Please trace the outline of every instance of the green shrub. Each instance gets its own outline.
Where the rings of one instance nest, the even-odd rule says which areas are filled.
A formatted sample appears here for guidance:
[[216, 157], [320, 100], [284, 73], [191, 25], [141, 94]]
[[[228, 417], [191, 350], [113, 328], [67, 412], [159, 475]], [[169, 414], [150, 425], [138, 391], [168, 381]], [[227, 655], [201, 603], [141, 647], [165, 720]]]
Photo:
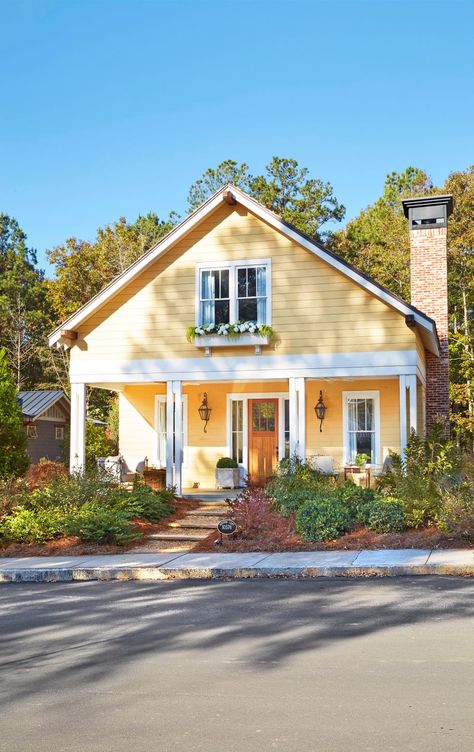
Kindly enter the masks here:
[[131, 493], [125, 494], [122, 499], [115, 504], [113, 508], [119, 508], [127, 512], [132, 516], [142, 518], [155, 523], [174, 512], [176, 508], [174, 502], [174, 489], [166, 489], [155, 491], [142, 482], [134, 483], [134, 487]]
[[238, 464], [236, 460], [232, 458], [228, 457], [222, 457], [217, 461], [216, 466], [217, 469], [234, 469], [238, 468]]
[[306, 501], [314, 498], [323, 492], [328, 493], [334, 486], [333, 480], [315, 470], [307, 464], [302, 462], [298, 459], [280, 461], [277, 471], [266, 487], [266, 493], [272, 498], [275, 508], [284, 516], [288, 516], [298, 511]]
[[351, 523], [351, 517], [346, 507], [339, 501], [334, 498], [327, 497], [306, 501], [296, 515], [296, 530], [305, 540], [313, 542], [319, 542], [327, 540], [333, 540], [349, 530]]
[[334, 487], [334, 495], [346, 508], [353, 520], [358, 520], [363, 521], [361, 518], [361, 508], [365, 505], [373, 501], [376, 495], [372, 489], [359, 486], [351, 481], [344, 482], [344, 484]]
[[474, 486], [470, 483], [465, 483], [444, 494], [441, 508], [438, 519], [438, 527], [444, 532], [474, 544]]
[[109, 544], [124, 545], [140, 537], [134, 532], [127, 512], [115, 509], [105, 509], [91, 502], [83, 505], [76, 513], [69, 516], [68, 527], [68, 533], [80, 537], [82, 541], [99, 544]]
[[445, 436], [442, 424], [438, 423], [433, 426], [424, 438], [412, 432], [407, 445], [403, 462], [399, 455], [393, 454], [393, 470], [382, 476], [378, 483], [378, 489], [403, 501], [407, 526], [416, 528], [436, 521], [440, 512], [444, 493], [460, 482], [464, 473], [464, 457], [454, 442]]
[[360, 507], [360, 518], [366, 525], [371, 530], [378, 533], [391, 533], [402, 532], [406, 527], [406, 523], [403, 503], [398, 499], [391, 497], [374, 497], [373, 499]]
[[67, 516], [62, 509], [50, 509], [36, 512], [22, 507], [16, 507], [13, 513], [4, 517], [0, 523], [0, 538], [5, 542], [32, 543], [40, 544], [64, 534], [68, 526]]

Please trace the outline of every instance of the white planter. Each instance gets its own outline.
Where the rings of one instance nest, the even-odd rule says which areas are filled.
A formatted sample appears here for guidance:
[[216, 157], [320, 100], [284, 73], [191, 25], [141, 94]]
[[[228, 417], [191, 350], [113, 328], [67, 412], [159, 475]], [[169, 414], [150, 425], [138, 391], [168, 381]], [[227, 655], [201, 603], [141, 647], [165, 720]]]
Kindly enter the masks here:
[[250, 346], [261, 346], [268, 345], [270, 341], [270, 337], [267, 335], [263, 335], [247, 333], [244, 333], [235, 337], [216, 335], [196, 335], [194, 341], [195, 346], [199, 348], [229, 347]]
[[240, 475], [239, 468], [216, 468], [216, 488], [238, 488], [240, 484]]

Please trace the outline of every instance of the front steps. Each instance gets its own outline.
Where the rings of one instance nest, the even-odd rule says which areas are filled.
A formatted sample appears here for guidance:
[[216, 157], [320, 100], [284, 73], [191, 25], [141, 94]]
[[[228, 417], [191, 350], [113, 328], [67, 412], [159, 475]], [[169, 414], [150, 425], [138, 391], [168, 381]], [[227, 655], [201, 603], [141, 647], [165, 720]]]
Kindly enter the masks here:
[[227, 505], [220, 500], [201, 501], [200, 499], [198, 508], [188, 511], [185, 517], [179, 520], [169, 523], [170, 530], [165, 530], [148, 536], [149, 540], [158, 541], [178, 542], [185, 543], [194, 543], [207, 538], [212, 531], [217, 531], [217, 525], [220, 520], [229, 517], [229, 509]]

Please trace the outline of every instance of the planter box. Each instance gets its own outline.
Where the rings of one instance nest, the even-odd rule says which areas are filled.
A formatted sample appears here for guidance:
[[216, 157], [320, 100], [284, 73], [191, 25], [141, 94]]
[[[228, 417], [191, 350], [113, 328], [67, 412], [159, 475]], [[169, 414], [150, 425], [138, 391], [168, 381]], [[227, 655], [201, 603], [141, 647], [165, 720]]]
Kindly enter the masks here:
[[196, 335], [194, 342], [195, 346], [199, 348], [228, 347], [253, 346], [261, 346], [268, 345], [270, 341], [270, 337], [267, 335], [252, 334], [248, 332], [234, 338], [232, 337], [216, 335]]
[[216, 468], [216, 488], [228, 488], [232, 489], [240, 487], [240, 473], [239, 468]]
[[166, 470], [160, 468], [154, 469], [150, 469], [152, 468], [143, 470], [143, 475], [145, 483], [154, 490], [160, 490], [166, 488]]

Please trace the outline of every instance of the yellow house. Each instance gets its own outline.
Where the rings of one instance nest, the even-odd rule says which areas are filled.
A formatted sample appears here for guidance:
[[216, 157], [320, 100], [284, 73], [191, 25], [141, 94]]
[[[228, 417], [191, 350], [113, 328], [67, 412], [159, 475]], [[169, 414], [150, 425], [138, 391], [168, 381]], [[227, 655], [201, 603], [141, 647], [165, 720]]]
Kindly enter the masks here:
[[[166, 480], [180, 491], [199, 483], [201, 489], [215, 487], [215, 464], [221, 456], [232, 456], [252, 483], [262, 483], [282, 457], [297, 455], [325, 468], [341, 468], [359, 453], [367, 453], [371, 466], [381, 466], [389, 450], [403, 451], [410, 429], [424, 431], [428, 361], [439, 361], [440, 343], [433, 318], [403, 301], [288, 224], [239, 189], [229, 185], [219, 191], [50, 335], [50, 345], [70, 347], [71, 415], [71, 468], [84, 467], [85, 393], [87, 385], [119, 392], [120, 451], [130, 471], [142, 469], [145, 462], [166, 469]], [[436, 227], [422, 227], [421, 233], [445, 233], [446, 224], [438, 221]], [[437, 211], [446, 219], [451, 207], [447, 197]], [[417, 206], [407, 208], [414, 233]], [[315, 408], [324, 404], [324, 420], [318, 419]]]

